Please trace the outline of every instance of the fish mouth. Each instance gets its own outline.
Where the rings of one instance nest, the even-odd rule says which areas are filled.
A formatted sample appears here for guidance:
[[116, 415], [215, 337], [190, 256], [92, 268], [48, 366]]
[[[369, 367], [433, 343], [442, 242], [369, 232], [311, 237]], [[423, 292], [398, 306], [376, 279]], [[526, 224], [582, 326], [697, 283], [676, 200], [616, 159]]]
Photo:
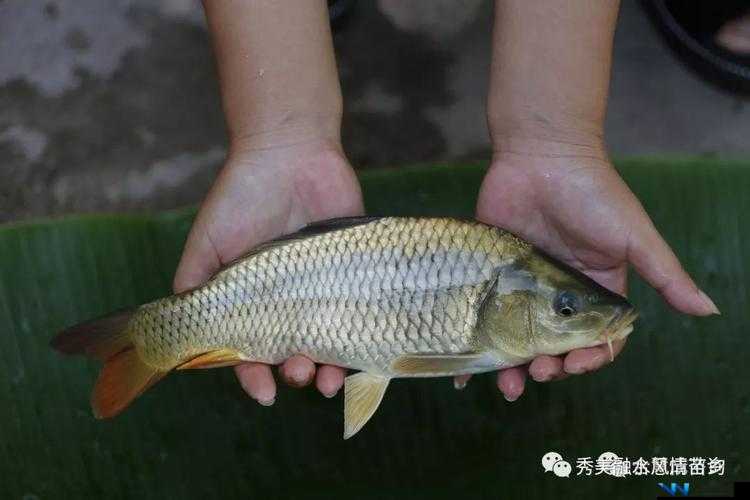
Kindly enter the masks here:
[[609, 349], [610, 361], [614, 361], [614, 354], [612, 344], [612, 340], [620, 340], [626, 338], [633, 330], [633, 322], [638, 318], [638, 313], [635, 309], [631, 307], [614, 316], [607, 326], [602, 331], [600, 337], [603, 343], [606, 342]]

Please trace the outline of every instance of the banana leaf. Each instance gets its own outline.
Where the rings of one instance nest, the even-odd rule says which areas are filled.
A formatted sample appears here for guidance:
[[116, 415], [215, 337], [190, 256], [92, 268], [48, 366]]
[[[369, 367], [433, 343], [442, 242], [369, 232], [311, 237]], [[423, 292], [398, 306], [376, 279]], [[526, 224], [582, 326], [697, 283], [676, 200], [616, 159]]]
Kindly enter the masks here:
[[[0, 226], [0, 499], [93, 498], [431, 498], [652, 498], [662, 493], [656, 482], [690, 482], [692, 494], [730, 494], [733, 481], [750, 478], [750, 364], [747, 359], [750, 243], [750, 161], [705, 158], [643, 159], [619, 160], [618, 167], [689, 271], [716, 301], [724, 315], [701, 319], [682, 316], [669, 309], [652, 290], [635, 278], [630, 296], [642, 313], [635, 332], [617, 362], [596, 373], [549, 384], [530, 384], [520, 401], [507, 403], [495, 388], [494, 375], [475, 376], [464, 391], [455, 391], [449, 379], [395, 380], [375, 417], [357, 437], [342, 441], [343, 402], [340, 395], [327, 401], [312, 390], [281, 389], [274, 407], [261, 407], [243, 394], [230, 369], [184, 372], [166, 378], [136, 401], [124, 414], [108, 422], [93, 419], [87, 400], [99, 365], [79, 358], [64, 358], [47, 347], [50, 337], [63, 327], [167, 294], [194, 209], [143, 215], [86, 215]], [[377, 214], [471, 215], [484, 165], [437, 165], [363, 172], [361, 178], [369, 212]], [[575, 458], [596, 457], [607, 450], [624, 457], [720, 457], [727, 461], [724, 475], [669, 477], [576, 476]], [[558, 452], [575, 466], [569, 479], [543, 472], [539, 460], [550, 449]]]

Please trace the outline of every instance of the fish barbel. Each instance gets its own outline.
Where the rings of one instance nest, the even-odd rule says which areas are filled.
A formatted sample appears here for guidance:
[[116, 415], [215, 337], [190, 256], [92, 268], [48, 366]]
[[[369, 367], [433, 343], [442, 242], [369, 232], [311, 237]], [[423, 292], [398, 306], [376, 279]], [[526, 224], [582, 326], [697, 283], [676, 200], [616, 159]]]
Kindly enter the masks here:
[[277, 364], [298, 353], [318, 362], [360, 371], [345, 378], [345, 439], [355, 434], [374, 414], [391, 379], [402, 377], [433, 377], [477, 373], [524, 364], [540, 354], [557, 355], [574, 349], [609, 343], [630, 334], [637, 313], [625, 298], [606, 289], [579, 272], [551, 258], [507, 231], [471, 220], [418, 217], [363, 217], [336, 219], [311, 225], [298, 232], [261, 245], [215, 274], [204, 286], [68, 329], [53, 339], [53, 346], [64, 353], [94, 356], [105, 362], [91, 397], [95, 416], [114, 417], [147, 388], [173, 370], [227, 366], [249, 361]]

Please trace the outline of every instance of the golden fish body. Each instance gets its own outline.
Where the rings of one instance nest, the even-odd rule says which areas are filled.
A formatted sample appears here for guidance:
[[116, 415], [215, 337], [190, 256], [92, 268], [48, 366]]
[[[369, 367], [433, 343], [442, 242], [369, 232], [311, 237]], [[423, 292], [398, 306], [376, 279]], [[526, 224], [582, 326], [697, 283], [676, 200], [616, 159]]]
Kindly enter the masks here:
[[[147, 387], [173, 369], [214, 367], [248, 361], [276, 364], [298, 353], [315, 361], [361, 371], [345, 380], [345, 439], [358, 431], [375, 411], [391, 379], [476, 373], [521, 364], [540, 354], [558, 354], [575, 348], [595, 345], [628, 335], [636, 313], [621, 296], [608, 291], [579, 273], [553, 260], [504, 230], [473, 221], [448, 218], [387, 218], [343, 218], [309, 226], [300, 232], [262, 245], [225, 268], [202, 287], [140, 306], [133, 313], [75, 327], [57, 337], [56, 347], [65, 352], [83, 352], [106, 360], [94, 393], [94, 410], [99, 416], [114, 416]], [[92, 340], [94, 330], [111, 332], [99, 340]]]
[[502, 230], [481, 224], [450, 219], [407, 218], [383, 218], [333, 231], [271, 245], [229, 266], [201, 288], [142, 306], [133, 319], [133, 339], [144, 362], [165, 370], [205, 352], [220, 349], [236, 350], [244, 359], [276, 364], [298, 353], [315, 361], [395, 377], [393, 361], [403, 354], [426, 353], [461, 354], [477, 347], [476, 327], [479, 304], [497, 268], [529, 251], [530, 246]]

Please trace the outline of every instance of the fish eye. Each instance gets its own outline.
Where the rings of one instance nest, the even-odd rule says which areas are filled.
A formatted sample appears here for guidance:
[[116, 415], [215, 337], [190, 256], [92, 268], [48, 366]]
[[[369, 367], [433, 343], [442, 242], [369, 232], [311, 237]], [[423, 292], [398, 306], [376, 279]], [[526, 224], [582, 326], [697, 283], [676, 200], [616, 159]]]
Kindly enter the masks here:
[[558, 294], [555, 300], [554, 305], [555, 312], [559, 315], [565, 317], [570, 317], [577, 313], [580, 308], [580, 299], [578, 295], [571, 291], [563, 291]]

